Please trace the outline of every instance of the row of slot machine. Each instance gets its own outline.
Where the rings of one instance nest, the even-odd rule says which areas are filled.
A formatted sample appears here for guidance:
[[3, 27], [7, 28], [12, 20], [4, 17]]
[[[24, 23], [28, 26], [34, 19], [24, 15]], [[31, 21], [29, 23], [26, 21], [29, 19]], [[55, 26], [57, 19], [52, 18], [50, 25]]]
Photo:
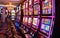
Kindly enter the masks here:
[[[21, 27], [24, 28], [28, 33], [29, 31], [29, 34], [33, 37], [36, 32], [38, 31], [39, 35], [39, 38], [51, 38], [52, 36], [53, 29], [54, 25], [55, 15], [55, 0], [27, 0], [25, 1], [24, 2], [22, 7], [23, 11], [23, 20], [22, 18], [23, 21]], [[18, 14], [18, 16], [19, 16], [19, 15]]]

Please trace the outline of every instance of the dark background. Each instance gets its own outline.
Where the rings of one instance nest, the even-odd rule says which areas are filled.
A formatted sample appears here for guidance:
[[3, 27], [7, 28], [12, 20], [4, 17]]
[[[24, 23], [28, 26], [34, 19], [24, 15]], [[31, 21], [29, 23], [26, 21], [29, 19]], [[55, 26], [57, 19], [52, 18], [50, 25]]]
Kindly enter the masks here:
[[55, 13], [56, 17], [55, 15], [55, 21], [53, 33], [52, 38], [60, 38], [60, 0], [55, 0], [55, 9], [56, 15]]

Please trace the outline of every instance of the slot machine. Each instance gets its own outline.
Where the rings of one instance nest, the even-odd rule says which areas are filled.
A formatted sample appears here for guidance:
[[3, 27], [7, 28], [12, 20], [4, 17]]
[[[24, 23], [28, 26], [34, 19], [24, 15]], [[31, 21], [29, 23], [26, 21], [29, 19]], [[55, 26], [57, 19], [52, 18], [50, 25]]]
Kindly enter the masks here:
[[52, 38], [52, 34], [54, 26], [55, 14], [55, 2], [54, 4], [55, 0], [45, 0], [43, 1], [42, 2], [42, 14], [41, 18], [40, 31], [40, 38]]
[[23, 19], [22, 23], [21, 28], [24, 28], [25, 29], [24, 23], [25, 25], [25, 18], [26, 12], [25, 8], [26, 10], [25, 1], [22, 6], [23, 14]]
[[32, 38], [34, 37], [34, 36], [37, 32], [39, 24], [39, 17], [33, 17], [32, 26], [31, 27], [30, 34]]
[[31, 37], [33, 38], [39, 27], [39, 23], [40, 19], [39, 21], [40, 17], [40, 3], [39, 5], [40, 1], [38, 0], [31, 0], [31, 4], [30, 2], [31, 5], [29, 5], [29, 8], [32, 8], [29, 10], [29, 14], [30, 12], [31, 9], [32, 11], [31, 10], [32, 14], [32, 16], [30, 13], [29, 16], [30, 14], [32, 18], [32, 23], [31, 27], [30, 32]]
[[39, 5], [40, 1], [38, 0], [33, 0], [34, 3], [33, 4], [34, 13], [33, 14], [33, 20], [32, 25], [33, 23], [32, 27], [36, 29], [38, 29], [39, 23], [40, 19], [39, 21], [40, 17], [40, 3]]
[[34, 0], [29, 0], [29, 15], [33, 15], [33, 4], [32, 1]]

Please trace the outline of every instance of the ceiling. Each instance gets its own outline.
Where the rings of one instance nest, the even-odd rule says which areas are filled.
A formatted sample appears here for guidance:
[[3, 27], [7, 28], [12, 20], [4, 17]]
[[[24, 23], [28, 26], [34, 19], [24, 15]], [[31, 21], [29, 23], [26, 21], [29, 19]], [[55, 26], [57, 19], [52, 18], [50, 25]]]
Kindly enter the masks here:
[[9, 2], [13, 3], [11, 4], [17, 6], [18, 5], [24, 1], [25, 0], [0, 0], [0, 4], [5, 5], [9, 4]]

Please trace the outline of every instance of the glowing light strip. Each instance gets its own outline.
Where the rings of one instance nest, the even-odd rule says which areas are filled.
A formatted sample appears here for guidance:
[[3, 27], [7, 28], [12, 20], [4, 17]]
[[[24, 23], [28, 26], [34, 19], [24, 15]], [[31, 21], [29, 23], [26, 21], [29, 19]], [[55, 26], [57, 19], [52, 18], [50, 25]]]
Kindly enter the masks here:
[[0, 4], [0, 6], [9, 7], [9, 6], [12, 7], [17, 7], [13, 5], [4, 5]]

